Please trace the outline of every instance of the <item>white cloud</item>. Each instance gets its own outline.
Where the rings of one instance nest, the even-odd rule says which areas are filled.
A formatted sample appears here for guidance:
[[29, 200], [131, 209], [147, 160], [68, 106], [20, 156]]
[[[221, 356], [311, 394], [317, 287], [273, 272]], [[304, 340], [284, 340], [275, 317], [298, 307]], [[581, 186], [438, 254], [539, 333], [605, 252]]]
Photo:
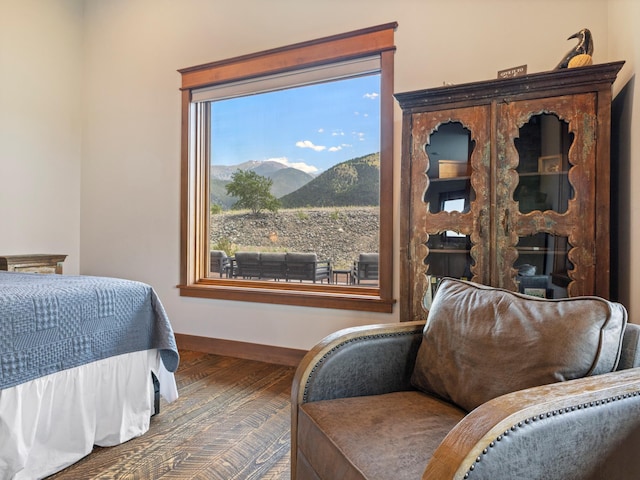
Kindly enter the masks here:
[[340, 151], [345, 148], [352, 148], [353, 146], [352, 144], [344, 143], [341, 144], [337, 146], [331, 147], [329, 149], [330, 152], [335, 152]]
[[352, 134], [355, 137], [360, 141], [364, 141], [365, 139], [365, 133], [363, 132], [359, 132], [353, 131]]
[[344, 131], [340, 130], [335, 130], [332, 132], [332, 136], [344, 136]]
[[295, 168], [304, 172], [312, 174], [319, 172], [319, 170], [316, 166], [309, 165], [303, 162], [291, 162], [285, 157], [278, 158], [272, 158], [268, 160], [273, 161], [283, 164], [288, 167]]
[[319, 128], [321, 129], [318, 129], [318, 133], [324, 133], [324, 129], [323, 128]]
[[367, 93], [363, 95], [363, 98], [374, 100], [378, 98], [379, 94], [374, 92], [375, 93]]
[[311, 141], [307, 140], [302, 140], [304, 141], [297, 141], [295, 145], [300, 148], [309, 148], [315, 151], [322, 151], [326, 149], [328, 147], [324, 146], [314, 145]]

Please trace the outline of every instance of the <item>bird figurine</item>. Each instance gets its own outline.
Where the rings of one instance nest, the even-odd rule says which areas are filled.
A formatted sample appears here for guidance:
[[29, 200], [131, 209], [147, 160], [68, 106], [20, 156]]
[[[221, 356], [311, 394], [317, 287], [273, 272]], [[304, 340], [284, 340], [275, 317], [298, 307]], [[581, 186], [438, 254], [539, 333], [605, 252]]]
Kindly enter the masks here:
[[570, 36], [567, 40], [575, 38], [579, 39], [578, 44], [568, 52], [554, 69], [559, 69], [568, 68], [571, 59], [579, 55], [585, 55], [592, 56], [594, 47], [591, 33], [588, 29], [585, 28]]

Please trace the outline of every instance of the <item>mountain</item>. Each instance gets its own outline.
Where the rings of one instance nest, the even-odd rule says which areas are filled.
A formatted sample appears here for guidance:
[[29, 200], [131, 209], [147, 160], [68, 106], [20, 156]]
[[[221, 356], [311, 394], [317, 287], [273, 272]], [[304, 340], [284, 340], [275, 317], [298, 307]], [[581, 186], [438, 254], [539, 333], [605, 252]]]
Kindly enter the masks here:
[[237, 165], [229, 166], [224, 166], [212, 165], [210, 169], [210, 202], [221, 206], [225, 209], [229, 209], [236, 201], [236, 199], [227, 195], [225, 185], [231, 181], [233, 173], [238, 170], [253, 171], [259, 175], [269, 178], [273, 181], [271, 192], [277, 198], [288, 194], [298, 189], [313, 179], [313, 176], [296, 168], [288, 167], [281, 163], [274, 161], [248, 161]]
[[302, 171], [274, 161], [249, 161], [235, 166], [211, 166], [210, 175], [210, 203], [220, 205], [224, 209], [230, 209], [237, 199], [227, 195], [225, 187], [236, 170], [251, 170], [262, 176], [269, 177], [273, 181], [271, 192], [275, 197], [280, 199], [283, 208], [346, 206], [379, 206], [379, 152], [346, 161], [336, 165], [316, 177]]
[[209, 200], [211, 205], [217, 205], [221, 206], [225, 210], [230, 209], [236, 201], [235, 198], [227, 195], [225, 185], [230, 182], [224, 180], [211, 178], [210, 183], [210, 191]]
[[375, 153], [343, 162], [334, 166], [295, 191], [280, 198], [283, 208], [317, 207], [336, 206], [362, 206], [379, 205], [379, 169], [380, 165], [379, 153]]
[[272, 179], [273, 183], [271, 188], [271, 192], [275, 197], [279, 198], [297, 190], [309, 182], [313, 180], [313, 176], [296, 168], [288, 167], [287, 168], [278, 170], [269, 175], [265, 175]]
[[251, 171], [255, 171], [257, 174], [271, 178], [271, 175], [280, 170], [289, 168], [283, 164], [275, 161], [247, 161], [240, 164], [230, 166], [218, 165], [212, 165], [210, 168], [210, 175], [211, 179], [230, 181], [233, 173], [237, 170]]

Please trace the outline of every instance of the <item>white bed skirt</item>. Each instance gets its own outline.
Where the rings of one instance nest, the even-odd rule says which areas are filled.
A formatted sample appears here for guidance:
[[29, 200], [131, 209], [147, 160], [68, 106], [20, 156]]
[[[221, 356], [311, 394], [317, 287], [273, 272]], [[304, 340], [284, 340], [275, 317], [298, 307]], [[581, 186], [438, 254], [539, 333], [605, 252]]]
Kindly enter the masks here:
[[113, 446], [143, 434], [147, 431], [154, 406], [153, 397], [153, 383], [149, 372], [154, 372], [160, 382], [160, 393], [169, 403], [178, 397], [174, 375], [165, 369], [157, 350], [147, 350], [113, 357], [49, 375], [0, 391], [0, 479], [28, 480], [43, 478], [67, 467], [90, 453], [94, 445]]

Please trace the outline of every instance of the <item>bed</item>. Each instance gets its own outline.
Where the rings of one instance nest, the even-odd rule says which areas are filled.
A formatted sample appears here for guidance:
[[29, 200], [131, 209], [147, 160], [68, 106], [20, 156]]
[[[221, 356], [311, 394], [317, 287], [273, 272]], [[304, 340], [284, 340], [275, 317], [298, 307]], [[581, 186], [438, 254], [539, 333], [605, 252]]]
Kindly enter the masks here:
[[173, 373], [177, 369], [179, 357], [172, 328], [167, 315], [154, 290], [144, 283], [121, 279], [87, 276], [49, 275], [8, 272], [0, 272], [0, 478], [16, 480], [42, 478], [65, 468], [90, 453], [94, 445], [112, 446], [143, 434], [148, 430], [151, 417], [157, 409], [157, 393], [171, 403], [178, 395]]

